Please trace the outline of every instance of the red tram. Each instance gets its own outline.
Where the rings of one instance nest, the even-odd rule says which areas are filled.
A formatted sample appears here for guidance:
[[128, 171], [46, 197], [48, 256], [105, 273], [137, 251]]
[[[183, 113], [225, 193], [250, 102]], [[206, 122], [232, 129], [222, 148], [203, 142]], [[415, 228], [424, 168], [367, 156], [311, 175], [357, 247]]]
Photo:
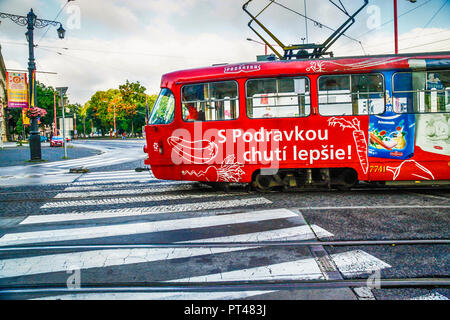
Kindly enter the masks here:
[[329, 186], [350, 187], [361, 181], [378, 182], [397, 181], [422, 181], [447, 182], [450, 178], [450, 52], [440, 53], [334, 58], [315, 60], [299, 60], [256, 62], [219, 66], [173, 72], [163, 75], [161, 83], [161, 92], [154, 106], [145, 129], [146, 145], [144, 149], [148, 156], [145, 161], [158, 179], [214, 182], [228, 182], [251, 183], [260, 190], [269, 190], [276, 187], [297, 188], [316, 184]]

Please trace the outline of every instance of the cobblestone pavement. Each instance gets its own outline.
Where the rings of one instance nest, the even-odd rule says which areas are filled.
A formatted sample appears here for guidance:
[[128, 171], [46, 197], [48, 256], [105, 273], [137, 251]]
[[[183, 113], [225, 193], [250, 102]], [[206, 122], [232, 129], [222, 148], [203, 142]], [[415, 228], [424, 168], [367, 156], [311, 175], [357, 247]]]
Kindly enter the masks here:
[[[138, 172], [133, 171], [139, 160], [110, 166], [110, 171], [95, 171], [81, 175], [71, 183], [34, 186], [12, 186], [0, 188], [0, 249], [9, 246], [95, 245], [100, 244], [115, 245], [157, 243], [195, 244], [200, 242], [239, 243], [239, 246], [211, 248], [194, 247], [184, 248], [63, 248], [51, 251], [41, 250], [20, 250], [0, 252], [0, 285], [59, 284], [66, 286], [69, 275], [79, 274], [82, 284], [95, 284], [159, 282], [201, 282], [243, 280], [309, 280], [366, 278], [378, 274], [383, 278], [449, 277], [449, 253], [447, 245], [409, 246], [302, 247], [244, 246], [248, 242], [300, 240], [415, 239], [450, 239], [449, 194], [445, 189], [424, 190], [366, 189], [350, 191], [281, 192], [259, 193], [237, 186], [227, 193], [199, 183], [156, 180], [148, 171]], [[370, 289], [364, 287], [322, 290], [257, 290], [229, 292], [183, 293], [179, 292], [128, 294], [59, 294], [7, 295], [2, 298], [47, 298], [88, 299], [92, 298], [173, 299], [428, 299], [449, 299], [449, 289]]]

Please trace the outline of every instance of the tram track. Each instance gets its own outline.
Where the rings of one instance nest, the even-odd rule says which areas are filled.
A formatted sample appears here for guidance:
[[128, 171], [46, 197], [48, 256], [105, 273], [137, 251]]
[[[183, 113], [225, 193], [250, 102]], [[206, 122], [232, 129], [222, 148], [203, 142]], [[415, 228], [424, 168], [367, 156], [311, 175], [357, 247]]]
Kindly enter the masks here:
[[390, 240], [352, 240], [322, 241], [318, 240], [312, 241], [296, 240], [274, 241], [242, 242], [221, 242], [169, 243], [151, 243], [129, 244], [95, 244], [73, 245], [56, 245], [46, 246], [38, 245], [16, 246], [6, 246], [0, 247], [0, 252], [41, 250], [40, 251], [78, 250], [125, 249], [136, 249], [183, 248], [209, 248], [254, 247], [292, 247], [311, 246], [338, 247], [363, 246], [400, 246], [423, 245], [450, 245], [450, 239], [392, 239]]
[[[95, 293], [153, 293], [164, 292], [168, 293], [183, 292], [209, 292], [258, 291], [277, 291], [349, 288], [354, 288], [368, 287], [372, 289], [394, 289], [417, 288], [433, 289], [440, 288], [450, 288], [450, 279], [449, 275], [434, 274], [426, 277], [380, 278], [374, 279], [370, 276], [366, 278], [361, 277], [349, 279], [342, 279], [308, 280], [288, 279], [215, 281], [201, 282], [138, 281], [134, 282], [125, 281], [121, 282], [83, 282], [83, 286], [68, 288], [66, 284], [52, 283], [44, 283], [22, 284], [0, 285], [0, 296], [10, 297], [16, 295], [43, 295]], [[320, 245], [325, 247], [378, 246], [404, 246], [427, 245], [450, 245], [450, 239], [444, 239], [400, 240], [393, 239], [389, 240], [379, 240], [313, 241], [283, 241], [224, 243], [153, 243], [104, 245], [36, 246], [4, 247], [0, 249], [0, 253], [17, 253], [17, 251], [28, 251], [37, 250], [46, 252], [66, 250], [70, 249], [75, 250], [123, 249], [192, 248], [255, 247], [299, 247], [304, 246], [308, 247]]]
[[[430, 186], [404, 187], [355, 187], [348, 190], [340, 190], [336, 188], [326, 189], [316, 188], [285, 191], [279, 191], [261, 192], [249, 189], [244, 187], [227, 190], [210, 188], [212, 187], [196, 182], [192, 184], [186, 183], [187, 184], [174, 183], [171, 185], [163, 185], [150, 187], [145, 183], [146, 188], [139, 184], [139, 189], [130, 190], [130, 187], [136, 187], [132, 184], [121, 187], [111, 187], [106, 190], [98, 187], [91, 190], [81, 191], [77, 189], [68, 191], [64, 190], [51, 190], [8, 192], [8, 194], [15, 195], [52, 194], [57, 194], [59, 198], [51, 197], [17, 198], [5, 199], [0, 199], [0, 203], [29, 201], [30, 202], [54, 202], [67, 200], [100, 199], [111, 199], [111, 193], [114, 193], [114, 198], [123, 198], [131, 196], [138, 197], [142, 197], [164, 192], [169, 193], [176, 193], [180, 191], [199, 191], [203, 189], [209, 191], [224, 192], [231, 195], [246, 194], [279, 194], [284, 193], [291, 194], [296, 193], [300, 194], [308, 192], [351, 192], [355, 191], [368, 192], [401, 191], [425, 197], [434, 198], [440, 200], [446, 200], [450, 201], [450, 192], [448, 197], [440, 195], [425, 194], [421, 194], [420, 191], [450, 191], [450, 187], [438, 188]], [[180, 186], [184, 190], [171, 190], [168, 188]], [[81, 196], [73, 196], [73, 194], [86, 194]], [[139, 190], [145, 190], [145, 192], [139, 192]], [[66, 192], [67, 196], [62, 195]], [[120, 192], [125, 190], [128, 192]], [[105, 193], [103, 196], [101, 193]]]
[[[75, 288], [70, 288], [56, 284], [37, 284], [22, 286], [0, 286], [0, 295], [15, 294], [54, 294], [69, 293], [73, 294], [86, 293], [140, 293], [163, 292], [206, 292], [257, 291], [302, 290], [364, 287], [368, 286], [370, 279], [345, 279], [341, 280], [267, 280], [247, 281], [201, 282], [187, 282], [183, 283], [155, 282], [125, 283], [127, 282], [113, 283], [83, 283], [83, 287]], [[450, 288], [450, 278], [435, 278], [377, 279], [377, 289], [394, 288]]]

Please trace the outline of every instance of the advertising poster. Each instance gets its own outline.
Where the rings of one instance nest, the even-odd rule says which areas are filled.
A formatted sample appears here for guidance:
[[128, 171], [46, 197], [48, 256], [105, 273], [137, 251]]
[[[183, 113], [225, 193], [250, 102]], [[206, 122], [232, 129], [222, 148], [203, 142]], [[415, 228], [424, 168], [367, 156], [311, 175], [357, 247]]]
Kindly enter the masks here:
[[27, 77], [25, 73], [7, 72], [7, 88], [8, 104], [8, 108], [28, 108], [28, 104]]

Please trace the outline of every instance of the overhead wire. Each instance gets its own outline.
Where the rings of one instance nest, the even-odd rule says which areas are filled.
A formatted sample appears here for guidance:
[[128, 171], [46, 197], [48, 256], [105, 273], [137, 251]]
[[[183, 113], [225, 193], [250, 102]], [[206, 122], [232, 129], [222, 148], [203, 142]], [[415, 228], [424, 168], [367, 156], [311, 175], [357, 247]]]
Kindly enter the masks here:
[[[64, 9], [70, 1], [71, 0], [68, 0], [64, 5], [59, 11], [56, 16], [53, 20], [55, 21], [59, 16]], [[46, 29], [44, 33], [39, 40], [38, 42], [37, 40], [36, 47], [38, 44], [46, 35], [51, 26], [49, 25]]]
[[425, 25], [424, 28], [426, 28], [434, 19], [446, 5], [447, 4], [449, 0], [444, 0], [444, 3], [442, 5], [434, 14]]
[[[427, 1], [399, 15], [398, 14], [398, 18], [402, 17], [424, 6], [434, 0], [427, 0]], [[364, 36], [368, 34], [377, 30], [379, 29], [377, 28], [373, 28], [357, 36], [356, 39], [359, 39]], [[380, 28], [394, 21], [394, 19], [391, 19], [381, 24], [379, 27]], [[342, 44], [342, 45], [336, 48], [337, 49], [343, 48], [345, 44]], [[362, 39], [357, 41], [361, 41], [362, 43]]]
[[[450, 38], [446, 38], [448, 39], [443, 39], [431, 42], [418, 45], [408, 47], [404, 48], [399, 49], [401, 50], [405, 50], [421, 47], [425, 46], [442, 42], [449, 41], [450, 39]], [[383, 54], [388, 53], [390, 52], [383, 52]]]

